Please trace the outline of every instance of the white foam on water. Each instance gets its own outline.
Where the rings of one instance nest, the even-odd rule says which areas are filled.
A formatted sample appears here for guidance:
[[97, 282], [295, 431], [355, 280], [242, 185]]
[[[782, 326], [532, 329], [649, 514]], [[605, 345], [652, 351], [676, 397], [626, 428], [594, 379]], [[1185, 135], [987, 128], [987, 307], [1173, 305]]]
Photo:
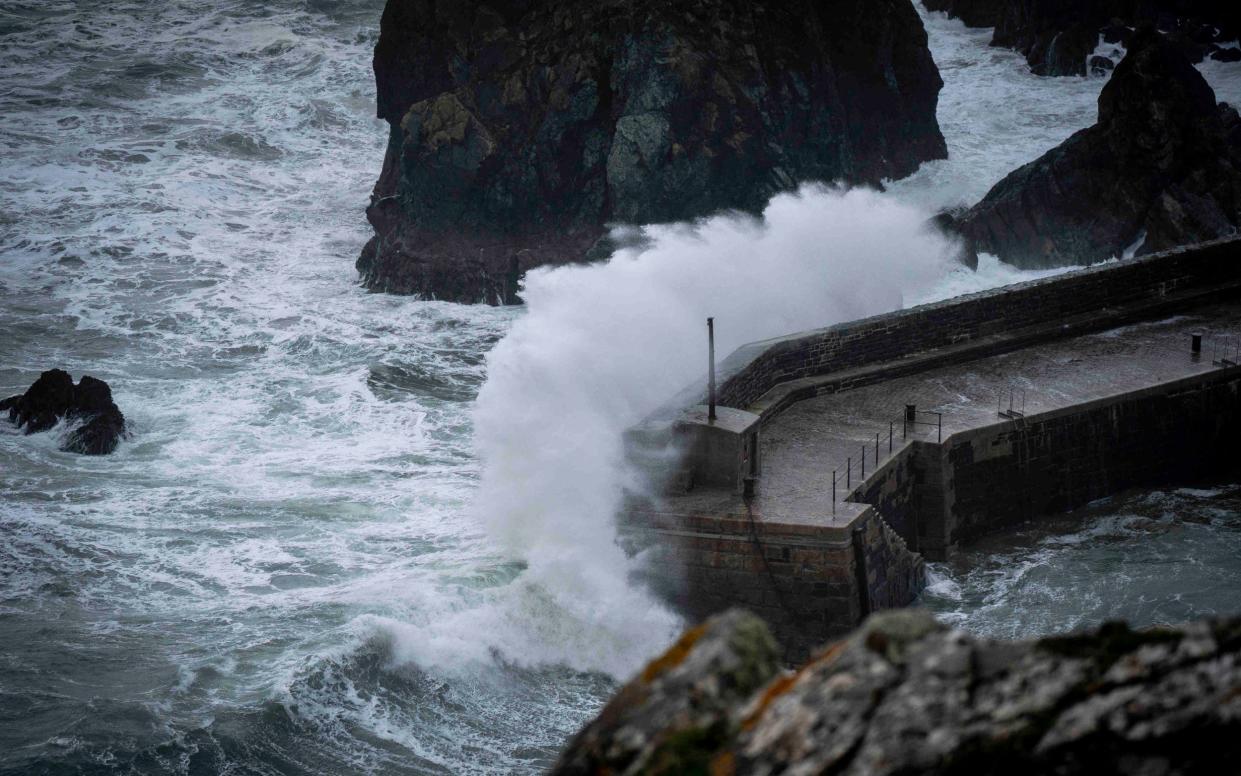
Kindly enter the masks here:
[[930, 47], [945, 84], [939, 96], [938, 119], [948, 145], [949, 159], [924, 164], [912, 177], [889, 183], [889, 189], [898, 196], [933, 210], [974, 204], [1008, 173], [1031, 161], [1097, 120], [1097, 97], [1107, 79], [1083, 77], [1044, 78], [1032, 75], [1023, 56], [1009, 49], [989, 47], [992, 29], [972, 29], [940, 12], [929, 12], [915, 2], [928, 33]]
[[1241, 111], [1241, 62], [1222, 62], [1208, 58], [1196, 66], [1214, 90], [1217, 101], [1226, 103]]

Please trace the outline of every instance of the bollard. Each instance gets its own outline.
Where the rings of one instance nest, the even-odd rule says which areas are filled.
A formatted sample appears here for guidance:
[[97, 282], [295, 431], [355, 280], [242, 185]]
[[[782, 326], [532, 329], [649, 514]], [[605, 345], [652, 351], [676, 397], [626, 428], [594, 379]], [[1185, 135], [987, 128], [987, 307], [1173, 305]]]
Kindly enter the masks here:
[[717, 420], [716, 403], [715, 355], [714, 340], [714, 321], [713, 317], [708, 317], [707, 321], [709, 342], [709, 405], [708, 420], [713, 421]]
[[864, 482], [866, 474], [864, 473], [866, 472], [865, 468], [866, 454], [865, 445], [863, 445], [861, 449], [861, 455], [860, 459], [861, 463], [860, 482]]
[[846, 480], [846, 485], [847, 489], [851, 487], [851, 458], [847, 459]]
[[875, 465], [876, 469], [878, 468], [879, 456], [880, 438], [880, 434], [876, 432], [875, 443]]
[[894, 421], [890, 421], [889, 438], [889, 455], [893, 452], [894, 426]]
[[1202, 333], [1193, 333], [1191, 336], [1191, 353], [1195, 356], [1200, 356], [1202, 348]]
[[835, 506], [837, 499], [837, 470], [833, 470], [832, 475], [832, 492], [833, 514], [835, 513]]

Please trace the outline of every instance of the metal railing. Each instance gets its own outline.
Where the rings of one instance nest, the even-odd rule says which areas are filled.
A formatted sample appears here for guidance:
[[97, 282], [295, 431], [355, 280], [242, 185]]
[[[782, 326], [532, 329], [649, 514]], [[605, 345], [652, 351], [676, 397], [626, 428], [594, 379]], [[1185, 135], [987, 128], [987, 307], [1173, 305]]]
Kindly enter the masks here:
[[[843, 482], [845, 499], [852, 492], [855, 478], [858, 485], [865, 482], [868, 458], [872, 463], [872, 473], [878, 470], [881, 461], [882, 433], [876, 432], [873, 444], [869, 441], [861, 444], [858, 457], [848, 456], [843, 474], [839, 469], [833, 469], [831, 481], [832, 497], [832, 514], [836, 514], [836, 503], [841, 500], [839, 488]], [[1241, 366], [1241, 336], [1220, 334], [1208, 337], [1209, 347], [1204, 348], [1204, 335], [1196, 333], [1191, 335], [1190, 353], [1193, 360], [1197, 361], [1204, 357], [1204, 350], [1209, 352], [1212, 365], [1221, 368]], [[937, 443], [943, 442], [943, 412], [918, 410], [915, 405], [906, 405], [905, 412], [889, 422], [886, 458], [894, 453], [895, 425], [900, 421], [902, 428], [901, 441], [906, 441], [911, 433], [916, 433], [919, 427], [934, 427]], [[997, 415], [1012, 420], [1024, 420], [1027, 410], [1027, 389], [1011, 386], [997, 394]], [[1168, 353], [1184, 354], [1183, 346], [1174, 346], [1169, 343], [1146, 343], [1147, 348]]]
[[[859, 485], [865, 481], [866, 477], [868, 459], [872, 461], [872, 473], [878, 470], [881, 460], [881, 450], [883, 446], [882, 431], [875, 433], [873, 444], [869, 441], [861, 443], [858, 457], [848, 456], [843, 474], [839, 469], [833, 469], [831, 478], [832, 500], [832, 515], [836, 514], [836, 504], [841, 500], [838, 489], [843, 480], [846, 498], [853, 488], [855, 476]], [[899, 419], [902, 426], [902, 442], [906, 441], [911, 433], [916, 434], [918, 425], [935, 427], [937, 442], [942, 443], [942, 425], [943, 413], [932, 411], [920, 411], [913, 405], [906, 405], [906, 410], [896, 418], [890, 419], [887, 440], [887, 450], [883, 460], [891, 456], [895, 449], [895, 426]], [[920, 420], [918, 416], [933, 417], [934, 420]]]
[[[1212, 365], [1220, 367], [1231, 367], [1241, 364], [1241, 337], [1232, 336], [1227, 342], [1221, 342], [1221, 337], [1212, 337]], [[1198, 356], [1201, 352], [1201, 335], [1195, 334], [1191, 346], [1191, 352]]]

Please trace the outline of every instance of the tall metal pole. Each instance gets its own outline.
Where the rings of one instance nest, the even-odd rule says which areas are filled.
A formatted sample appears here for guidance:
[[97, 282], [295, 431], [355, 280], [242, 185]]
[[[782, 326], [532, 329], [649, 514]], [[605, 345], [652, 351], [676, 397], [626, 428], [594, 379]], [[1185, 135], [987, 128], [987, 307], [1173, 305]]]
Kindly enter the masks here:
[[708, 418], [711, 422], [717, 419], [716, 406], [716, 387], [715, 364], [714, 331], [714, 320], [712, 316], [707, 319], [709, 342], [709, 413]]

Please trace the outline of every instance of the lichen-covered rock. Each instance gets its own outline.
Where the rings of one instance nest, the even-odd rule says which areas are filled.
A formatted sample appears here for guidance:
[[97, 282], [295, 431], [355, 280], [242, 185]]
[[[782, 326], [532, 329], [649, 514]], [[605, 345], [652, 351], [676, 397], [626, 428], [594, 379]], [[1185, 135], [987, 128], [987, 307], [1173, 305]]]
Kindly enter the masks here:
[[[680, 773], [739, 774], [1004, 774], [1010, 776], [1041, 774], [1217, 774], [1241, 754], [1241, 620], [1201, 622], [1138, 632], [1118, 623], [1070, 636], [1023, 642], [1000, 642], [972, 637], [941, 625], [925, 612], [907, 610], [878, 613], [848, 638], [830, 646], [795, 673], [781, 675], [746, 697], [737, 692], [724, 704], [713, 694], [709, 719], [729, 719], [713, 736], [698, 738], [693, 761]], [[637, 736], [608, 713], [632, 689], [633, 683], [568, 748], [553, 773], [670, 772], [632, 768], [635, 759], [616, 765], [584, 758], [583, 741], [589, 740], [590, 752], [633, 751], [639, 741], [659, 741], [664, 734], [652, 721]], [[729, 629], [749, 620], [722, 616], [678, 658], [683, 668], [674, 690], [727, 683], [726, 677], [711, 675], [716, 664], [694, 653], [718, 653], [732, 636]], [[697, 695], [687, 690], [678, 707], [674, 697], [634, 695], [624, 706], [627, 719], [640, 719], [663, 708], [695, 708]]]
[[0, 401], [0, 412], [6, 412], [10, 421], [28, 434], [49, 430], [63, 419], [78, 422], [78, 426], [67, 436], [62, 446], [62, 450], [90, 455], [101, 455], [113, 452], [126, 431], [124, 417], [112, 399], [108, 383], [86, 375], [75, 385], [70, 375], [63, 370], [54, 369], [44, 372], [26, 392]]
[[1241, 33], [1241, 2], [1197, 3], [1184, 0], [921, 0], [928, 10], [945, 12], [973, 27], [995, 27], [991, 45], [1015, 49], [1024, 55], [1034, 73], [1047, 76], [1086, 75], [1101, 36], [1109, 43], [1127, 44], [1135, 29], [1145, 24], [1154, 24], [1194, 63], [1209, 55], [1224, 57], [1233, 49], [1221, 48], [1219, 44], [1234, 41]]
[[759, 212], [771, 195], [810, 180], [876, 183], [910, 174], [924, 161], [947, 156], [935, 113], [941, 82], [911, 0], [785, 0], [755, 3], [738, 0], [575, 0], [438, 3], [431, 0], [388, 0], [374, 59], [379, 115], [391, 124], [388, 150], [367, 217], [376, 231], [357, 264], [369, 288], [458, 301], [511, 301], [520, 274], [534, 265], [582, 260], [612, 223], [646, 223], [693, 219], [725, 208]]
[[735, 609], [715, 617], [688, 631], [675, 645], [626, 685], [598, 716], [574, 738], [553, 772], [561, 774], [663, 774], [667, 776], [702, 772], [716, 752], [735, 738], [742, 722], [741, 710], [746, 701], [780, 672], [780, 654], [764, 623], [753, 615]]
[[1098, 124], [1073, 135], [1063, 144], [1005, 177], [979, 203], [955, 219], [954, 227], [980, 252], [995, 254], [1009, 263], [1028, 268], [1073, 265], [1120, 257], [1128, 251], [1144, 254], [1235, 234], [1241, 222], [1241, 119], [1231, 107], [1217, 103], [1212, 89], [1176, 47], [1149, 28], [1134, 38], [1128, 53], [1100, 94]]

